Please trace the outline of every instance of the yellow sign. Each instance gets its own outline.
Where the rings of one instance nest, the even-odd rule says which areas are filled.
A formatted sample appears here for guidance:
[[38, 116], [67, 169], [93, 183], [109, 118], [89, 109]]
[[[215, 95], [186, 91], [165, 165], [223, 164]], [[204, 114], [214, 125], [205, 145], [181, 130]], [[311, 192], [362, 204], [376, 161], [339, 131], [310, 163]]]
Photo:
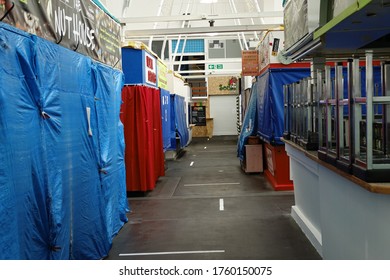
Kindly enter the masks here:
[[168, 90], [168, 85], [167, 76], [168, 70], [166, 65], [160, 60], [159, 59], [157, 64], [158, 70], [158, 87], [163, 89]]

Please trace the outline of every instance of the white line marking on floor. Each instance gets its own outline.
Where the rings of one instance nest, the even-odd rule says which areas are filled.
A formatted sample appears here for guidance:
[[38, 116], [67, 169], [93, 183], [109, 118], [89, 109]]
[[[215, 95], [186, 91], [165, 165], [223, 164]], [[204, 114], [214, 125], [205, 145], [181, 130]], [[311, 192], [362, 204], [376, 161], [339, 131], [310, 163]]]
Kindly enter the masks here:
[[194, 162], [193, 160], [190, 164], [190, 166], [193, 166]]
[[224, 200], [222, 197], [219, 201], [219, 209], [220, 211], [224, 211]]
[[204, 183], [202, 184], [185, 184], [183, 185], [187, 187], [194, 186], [213, 186], [234, 185], [240, 185], [240, 183]]
[[164, 252], [160, 252], [142, 253], [123, 253], [119, 254], [120, 257], [133, 256], [143, 256], [162, 255], [169, 255], [188, 254], [201, 254], [220, 253], [225, 253], [225, 250], [209, 250], [207, 251], [180, 251]]

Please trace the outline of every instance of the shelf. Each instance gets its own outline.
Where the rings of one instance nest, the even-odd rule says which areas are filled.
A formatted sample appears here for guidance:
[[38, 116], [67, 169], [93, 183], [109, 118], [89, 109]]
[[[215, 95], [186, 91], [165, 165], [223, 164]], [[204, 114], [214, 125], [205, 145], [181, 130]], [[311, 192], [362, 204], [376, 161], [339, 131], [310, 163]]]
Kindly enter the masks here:
[[323, 26], [303, 38], [293, 46], [286, 50], [284, 56], [294, 61], [298, 59], [318, 57], [341, 58], [350, 57], [353, 55], [363, 55], [367, 49], [374, 49], [374, 56], [390, 56], [390, 22], [389, 18], [390, 12], [390, 0], [359, 0]]

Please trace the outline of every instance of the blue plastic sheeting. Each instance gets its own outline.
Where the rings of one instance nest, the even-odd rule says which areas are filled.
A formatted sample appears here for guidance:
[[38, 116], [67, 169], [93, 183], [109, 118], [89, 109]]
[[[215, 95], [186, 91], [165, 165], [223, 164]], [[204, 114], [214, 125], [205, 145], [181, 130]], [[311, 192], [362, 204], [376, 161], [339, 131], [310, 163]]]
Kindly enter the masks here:
[[278, 145], [282, 145], [283, 143], [281, 139], [283, 135], [284, 125], [284, 110], [283, 85], [293, 83], [298, 81], [305, 77], [310, 76], [310, 69], [298, 68], [289, 68], [287, 69], [270, 69], [257, 78], [257, 89], [258, 97], [257, 101], [258, 121], [258, 127], [257, 134], [265, 141], [271, 144]]
[[[185, 98], [176, 94], [171, 94], [171, 132], [170, 130], [171, 145], [170, 150], [175, 150], [187, 146], [189, 139], [189, 134], [186, 121], [185, 102]], [[176, 138], [176, 132], [180, 139], [179, 147], [177, 147]]]
[[180, 143], [181, 147], [183, 147], [187, 146], [189, 139], [189, 134], [187, 126], [186, 117], [186, 111], [185, 98], [181, 96], [177, 95], [175, 97], [175, 121], [177, 129], [180, 139]]
[[245, 150], [244, 148], [248, 141], [249, 136], [257, 135], [257, 98], [258, 96], [257, 89], [258, 91], [257, 82], [252, 84], [252, 85], [250, 98], [245, 116], [244, 117], [241, 131], [238, 142], [237, 149], [237, 155], [242, 162], [244, 159]]
[[162, 124], [162, 126], [163, 148], [164, 152], [170, 148], [171, 146], [171, 103], [170, 92], [164, 89], [160, 89], [161, 104]]
[[119, 71], [94, 62], [88, 58], [35, 36], [24, 33], [1, 23], [0, 28], [0, 84], [0, 195], [0, 259], [100, 259], [107, 255], [112, 244], [112, 239], [127, 220], [126, 215], [128, 206], [126, 198], [123, 127], [119, 120], [123, 74]]

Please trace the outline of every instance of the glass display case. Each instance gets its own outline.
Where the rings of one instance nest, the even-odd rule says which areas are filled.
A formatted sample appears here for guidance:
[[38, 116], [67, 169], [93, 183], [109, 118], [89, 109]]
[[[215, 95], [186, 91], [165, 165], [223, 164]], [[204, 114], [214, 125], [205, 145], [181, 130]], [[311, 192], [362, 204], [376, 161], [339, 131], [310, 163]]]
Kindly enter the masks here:
[[[354, 153], [353, 174], [358, 177], [368, 182], [390, 182], [390, 134], [389, 130], [390, 118], [389, 114], [390, 106], [390, 62], [381, 62], [381, 80], [378, 84], [374, 79], [373, 52], [367, 50], [366, 55], [365, 97], [362, 91], [357, 89], [353, 91], [354, 130], [353, 135], [355, 144], [354, 149]], [[360, 79], [360, 72], [356, 70], [357, 66], [354, 66], [354, 79]]]

